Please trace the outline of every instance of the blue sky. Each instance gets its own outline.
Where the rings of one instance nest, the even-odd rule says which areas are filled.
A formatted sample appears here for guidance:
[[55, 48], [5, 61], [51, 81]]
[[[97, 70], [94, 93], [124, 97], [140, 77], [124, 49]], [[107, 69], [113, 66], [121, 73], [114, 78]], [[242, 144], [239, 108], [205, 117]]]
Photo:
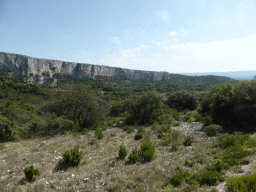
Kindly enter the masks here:
[[142, 70], [165, 71], [172, 73], [212, 72], [256, 70], [256, 55], [255, 51], [256, 39], [256, 5], [254, 0], [164, 0], [112, 0], [107, 1], [101, 0], [0, 0], [0, 51], [4, 52], [21, 54], [34, 57], [83, 63], [87, 63]]

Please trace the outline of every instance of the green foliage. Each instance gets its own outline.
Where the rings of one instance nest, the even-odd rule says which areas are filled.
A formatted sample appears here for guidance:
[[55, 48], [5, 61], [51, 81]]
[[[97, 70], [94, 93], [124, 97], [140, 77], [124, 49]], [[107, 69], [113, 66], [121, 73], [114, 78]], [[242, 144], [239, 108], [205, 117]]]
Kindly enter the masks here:
[[123, 126], [123, 130], [127, 132], [128, 134], [134, 132], [134, 128], [131, 126]]
[[152, 161], [155, 157], [155, 146], [148, 140], [147, 140], [140, 145], [141, 151], [141, 156], [143, 161], [148, 162]]
[[15, 123], [11, 122], [4, 118], [0, 117], [0, 141], [1, 143], [4, 142], [10, 141], [14, 139], [12, 130], [10, 129], [13, 128], [14, 124]]
[[243, 158], [253, 153], [255, 151], [251, 150], [247, 150], [247, 147], [254, 146], [255, 146], [255, 142], [252, 141], [248, 134], [244, 134], [236, 132], [232, 134], [219, 134], [217, 140], [217, 145], [222, 148], [226, 150], [223, 151], [223, 154], [219, 156], [223, 161], [224, 162], [228, 164], [229, 166], [234, 165], [240, 164], [244, 162]]
[[195, 118], [191, 117], [186, 121], [189, 123], [195, 122], [197, 120]]
[[245, 175], [238, 177], [228, 179], [227, 183], [226, 183], [228, 190], [228, 192], [233, 192], [237, 191], [242, 192], [252, 192], [256, 191], [256, 174], [252, 174], [254, 175]]
[[5, 107], [8, 108], [10, 105], [15, 107], [18, 108], [18, 104], [16, 102], [9, 100], [5, 103]]
[[106, 102], [99, 99], [94, 92], [87, 87], [71, 85], [63, 88], [65, 90], [57, 92], [55, 96], [57, 100], [50, 102], [43, 107], [43, 111], [47, 111], [53, 113], [55, 113], [58, 117], [63, 115], [68, 119], [73, 121], [79, 125], [81, 129], [85, 128], [89, 128], [102, 123], [109, 110], [108, 105]]
[[204, 129], [204, 133], [205, 132], [207, 136], [215, 136], [222, 131], [222, 127], [219, 125], [212, 124], [208, 126]]
[[95, 131], [95, 135], [98, 139], [102, 139], [103, 135], [102, 130], [101, 128], [97, 127]]
[[141, 98], [131, 105], [129, 109], [128, 108], [129, 114], [129, 115], [126, 120], [126, 123], [129, 124], [134, 124], [136, 123], [142, 125], [147, 124], [151, 124], [156, 121], [158, 121], [160, 116], [163, 115], [163, 99], [160, 95], [155, 92], [150, 92], [145, 94], [141, 97]]
[[186, 136], [183, 143], [184, 146], [191, 146], [192, 142], [193, 144], [194, 138], [193, 136], [192, 136]]
[[234, 84], [230, 84], [216, 85], [211, 89], [208, 92], [205, 96], [202, 101], [202, 113], [210, 115], [212, 119], [212, 123], [221, 125], [224, 131], [229, 132], [239, 131], [246, 132], [252, 132], [255, 128], [256, 120], [253, 115], [256, 114], [256, 79], [251, 81], [244, 81], [240, 83]]
[[34, 169], [33, 165], [29, 166], [31, 167], [26, 167], [24, 171], [25, 175], [27, 181], [31, 182], [35, 179], [32, 177], [39, 175], [40, 175], [39, 170], [38, 169]]
[[127, 155], [127, 151], [125, 147], [124, 146], [120, 146], [119, 153], [119, 159], [124, 159]]
[[223, 156], [223, 160], [229, 164], [230, 165], [235, 165], [240, 164], [244, 162], [243, 158], [253, 153], [252, 152], [252, 151], [246, 149], [246, 147], [239, 145], [235, 145], [237, 146], [233, 146], [226, 149], [225, 152]]
[[137, 162], [141, 161], [141, 151], [136, 148], [132, 150], [132, 152], [129, 156], [129, 161], [131, 164], [135, 164]]
[[249, 134], [244, 134], [240, 132], [235, 132], [232, 134], [219, 134], [218, 139], [217, 137], [218, 142], [218, 146], [219, 146], [224, 149], [237, 145], [243, 145], [247, 139], [248, 140], [250, 138]]
[[74, 147], [73, 149], [65, 151], [65, 153], [63, 155], [63, 162], [62, 160], [63, 164], [64, 164], [68, 166], [78, 166], [82, 158], [82, 152], [78, 150], [80, 149], [78, 147]]
[[135, 140], [139, 140], [142, 139], [143, 135], [142, 133], [137, 133], [134, 137]]
[[209, 126], [212, 122], [212, 118], [210, 116], [206, 115], [207, 116], [203, 117], [202, 121], [204, 125], [205, 126]]
[[192, 110], [196, 109], [197, 105], [197, 98], [192, 95], [185, 92], [177, 92], [169, 95], [168, 100], [166, 102], [169, 107], [174, 108], [180, 111], [182, 111], [186, 109], [191, 110]]
[[201, 170], [198, 175], [198, 180], [200, 184], [201, 185], [205, 185], [205, 184], [210, 186], [216, 184], [216, 182], [220, 181], [224, 181], [223, 176], [222, 178], [222, 173], [219, 171], [213, 170], [206, 168], [205, 168]]
[[184, 171], [178, 167], [176, 169], [176, 173], [165, 182], [165, 185], [169, 184], [169, 183], [175, 186], [176, 187], [180, 185], [181, 185], [182, 181], [189, 177], [190, 175], [190, 173], [186, 171]]
[[133, 164], [140, 161], [145, 162], [149, 162], [153, 160], [156, 157], [155, 152], [155, 146], [153, 145], [151, 141], [147, 140], [140, 145], [140, 150], [137, 150], [137, 148], [133, 149], [132, 152], [129, 157], [129, 161], [132, 165]]

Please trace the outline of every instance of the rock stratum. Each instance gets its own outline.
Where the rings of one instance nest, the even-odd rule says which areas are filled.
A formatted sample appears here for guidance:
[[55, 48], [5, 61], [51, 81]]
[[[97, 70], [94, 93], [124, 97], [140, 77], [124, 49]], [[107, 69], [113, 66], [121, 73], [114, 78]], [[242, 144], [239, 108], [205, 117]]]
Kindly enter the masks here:
[[55, 60], [35, 58], [18, 54], [0, 52], [0, 71], [4, 72], [8, 72], [14, 75], [27, 75], [27, 81], [31, 82], [36, 81], [40, 84], [43, 84], [46, 79], [52, 79], [52, 83], [56, 84], [58, 79], [72, 79], [76, 78], [89, 79], [99, 79], [122, 80], [147, 80], [152, 81], [169, 80], [169, 73], [167, 72], [144, 71], [138, 70], [133, 70], [122, 68], [112, 67], [100, 65], [95, 65], [91, 64], [70, 62]]

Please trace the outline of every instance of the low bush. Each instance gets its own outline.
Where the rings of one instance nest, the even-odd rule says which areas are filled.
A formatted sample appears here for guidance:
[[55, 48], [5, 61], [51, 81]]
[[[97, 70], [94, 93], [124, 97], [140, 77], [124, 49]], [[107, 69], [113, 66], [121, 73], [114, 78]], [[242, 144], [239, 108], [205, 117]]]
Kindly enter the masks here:
[[132, 152], [129, 157], [129, 161], [131, 164], [135, 164], [137, 162], [141, 161], [141, 151], [136, 148], [132, 150]]
[[33, 165], [29, 166], [31, 167], [26, 167], [24, 171], [26, 180], [29, 182], [35, 181], [34, 180], [34, 178], [32, 177], [39, 175], [40, 174], [38, 169], [34, 169]]
[[209, 126], [212, 122], [212, 118], [210, 116], [206, 116], [202, 118], [202, 122], [204, 125], [205, 126]]
[[169, 184], [169, 183], [175, 186], [175, 187], [181, 185], [181, 182], [185, 179], [189, 177], [190, 173], [186, 171], [184, 171], [178, 167], [177, 166], [175, 175], [169, 178], [165, 183], [165, 185]]
[[228, 179], [227, 183], [226, 184], [229, 192], [233, 192], [237, 191], [242, 192], [252, 192], [256, 191], [256, 174], [252, 175], [245, 175], [240, 177], [232, 178]]
[[193, 144], [194, 138], [193, 136], [186, 136], [183, 143], [185, 147], [186, 146], [191, 146], [192, 142]]
[[191, 117], [186, 121], [189, 123], [195, 122], [197, 120], [195, 118]]
[[82, 157], [82, 152], [78, 150], [80, 149], [78, 147], [74, 147], [73, 149], [66, 151], [65, 152], [63, 155], [63, 164], [67, 165], [68, 166], [78, 166], [81, 161]]
[[142, 133], [137, 133], [134, 138], [135, 140], [139, 140], [142, 139], [143, 135]]
[[134, 128], [131, 126], [123, 126], [123, 131], [126, 131], [128, 134], [134, 132]]
[[13, 133], [11, 129], [14, 125], [14, 123], [9, 121], [5, 118], [0, 117], [0, 143], [10, 141], [14, 139]]
[[196, 98], [196, 97], [191, 94], [189, 94], [185, 92], [177, 92], [169, 95], [168, 100], [166, 102], [167, 105], [169, 105], [169, 107], [177, 109], [178, 111], [182, 111], [186, 109], [191, 110], [192, 110], [196, 109], [198, 102]]
[[238, 145], [242, 145], [246, 142], [245, 141], [249, 140], [249, 134], [244, 134], [240, 132], [234, 132], [233, 134], [229, 134], [227, 133], [223, 134], [219, 134], [218, 139], [218, 146], [224, 149], [225, 149], [232, 146]]
[[215, 136], [222, 131], [222, 127], [219, 125], [212, 124], [208, 126], [204, 129], [204, 133], [205, 132], [207, 136]]
[[224, 181], [223, 176], [222, 178], [222, 173], [219, 171], [214, 170], [210, 169], [208, 169], [207, 167], [203, 169], [199, 172], [198, 176], [198, 180], [201, 186], [206, 184], [207, 185], [211, 186], [212, 185], [216, 184], [216, 182], [220, 181]]
[[95, 132], [95, 136], [99, 139], [102, 139], [103, 135], [102, 130], [101, 128], [96, 128]]
[[230, 165], [235, 165], [240, 164], [244, 162], [243, 158], [251, 154], [253, 152], [249, 150], [246, 150], [245, 146], [238, 145], [237, 146], [233, 146], [226, 149], [224, 154], [223, 156], [223, 160], [229, 164]]
[[152, 161], [155, 157], [155, 146], [148, 140], [147, 140], [140, 145], [141, 151], [141, 156], [143, 161], [148, 162]]
[[125, 158], [127, 155], [127, 151], [125, 147], [124, 146], [120, 146], [119, 153], [119, 159], [121, 159], [121, 160]]

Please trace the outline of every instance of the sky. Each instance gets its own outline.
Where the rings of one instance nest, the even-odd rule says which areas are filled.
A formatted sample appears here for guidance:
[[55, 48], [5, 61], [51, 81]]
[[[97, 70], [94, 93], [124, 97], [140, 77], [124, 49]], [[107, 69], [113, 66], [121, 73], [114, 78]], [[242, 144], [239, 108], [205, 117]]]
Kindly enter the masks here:
[[0, 0], [0, 52], [14, 53], [39, 58], [58, 60], [81, 63], [86, 63], [150, 71], [165, 71], [173, 73], [214, 72], [237, 71], [256, 70], [256, 55], [255, 51], [256, 39], [256, 2], [252, 0], [137, 0], [41, 0]]

